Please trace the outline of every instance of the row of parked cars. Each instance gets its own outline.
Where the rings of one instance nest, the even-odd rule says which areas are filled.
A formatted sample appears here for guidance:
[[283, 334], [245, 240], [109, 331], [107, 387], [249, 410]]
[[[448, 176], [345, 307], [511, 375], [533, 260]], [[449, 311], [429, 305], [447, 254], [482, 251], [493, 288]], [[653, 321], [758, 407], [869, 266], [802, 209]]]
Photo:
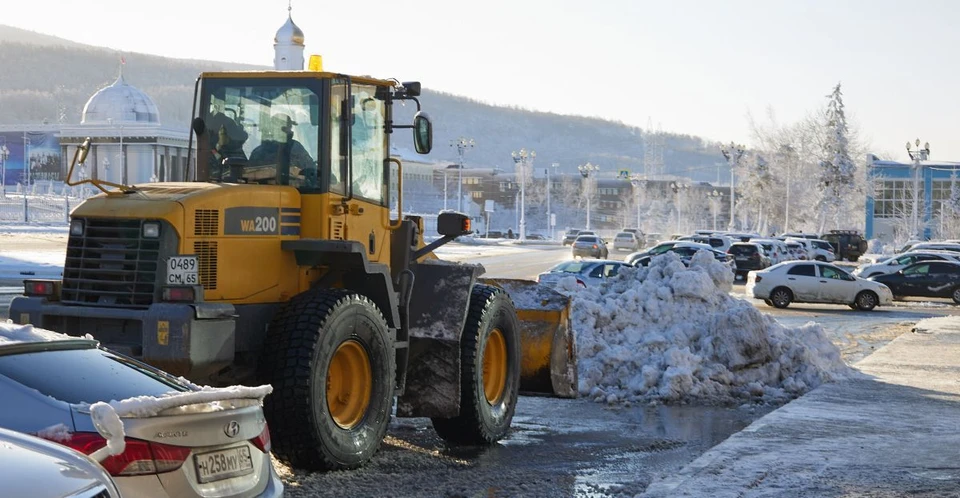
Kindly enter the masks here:
[[283, 486], [272, 465], [270, 433], [260, 403], [270, 387], [206, 389], [125, 356], [100, 347], [97, 341], [0, 321], [0, 399], [4, 404], [0, 417], [0, 496], [112, 498], [119, 496], [159, 496], [182, 497], [207, 496], [282, 496]]

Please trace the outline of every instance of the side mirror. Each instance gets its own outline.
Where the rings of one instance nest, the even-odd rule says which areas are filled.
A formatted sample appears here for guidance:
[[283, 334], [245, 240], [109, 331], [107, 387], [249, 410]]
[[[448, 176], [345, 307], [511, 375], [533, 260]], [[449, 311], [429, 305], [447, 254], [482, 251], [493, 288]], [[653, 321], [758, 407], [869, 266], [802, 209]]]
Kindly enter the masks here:
[[445, 236], [457, 236], [466, 235], [472, 233], [471, 226], [471, 219], [465, 214], [457, 212], [444, 212], [439, 214], [437, 220], [438, 234]]
[[424, 112], [418, 112], [414, 118], [413, 128], [415, 149], [418, 154], [428, 154], [432, 149], [432, 124], [428, 115]]
[[198, 137], [204, 133], [206, 129], [205, 121], [201, 117], [197, 117], [193, 119], [191, 126], [193, 130]]

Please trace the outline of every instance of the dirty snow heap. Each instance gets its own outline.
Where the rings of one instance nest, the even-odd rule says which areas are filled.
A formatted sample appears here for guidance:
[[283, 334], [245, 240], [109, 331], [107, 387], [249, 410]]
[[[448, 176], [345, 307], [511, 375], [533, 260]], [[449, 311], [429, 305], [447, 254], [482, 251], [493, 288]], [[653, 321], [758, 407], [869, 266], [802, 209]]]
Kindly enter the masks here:
[[840, 379], [854, 372], [842, 362], [839, 350], [827, 338], [821, 326], [812, 322], [797, 328], [784, 327], [770, 316], [759, 311], [749, 302], [731, 296], [733, 276], [728, 267], [702, 250], [693, 259], [688, 269], [673, 252], [657, 257], [646, 268], [623, 267], [618, 276], [596, 288], [581, 288], [572, 277], [561, 281], [557, 290], [573, 296], [573, 324], [577, 338], [580, 395], [602, 402], [693, 402], [704, 403], [781, 402], [794, 398], [823, 383]]

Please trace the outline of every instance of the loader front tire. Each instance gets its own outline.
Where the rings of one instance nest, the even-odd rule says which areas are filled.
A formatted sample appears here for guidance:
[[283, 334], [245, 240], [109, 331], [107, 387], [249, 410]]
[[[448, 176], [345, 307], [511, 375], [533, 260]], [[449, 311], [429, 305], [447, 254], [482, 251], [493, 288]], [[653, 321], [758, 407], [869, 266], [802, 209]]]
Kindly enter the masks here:
[[379, 448], [386, 432], [392, 409], [395, 371], [392, 340], [389, 329], [379, 309], [366, 296], [344, 289], [325, 289], [304, 293], [292, 299], [277, 313], [271, 324], [260, 366], [261, 378], [275, 389], [264, 401], [264, 411], [270, 427], [273, 451], [279, 459], [295, 467], [316, 470], [335, 470], [356, 468], [371, 458]]
[[452, 418], [433, 418], [432, 423], [437, 433], [447, 442], [463, 445], [491, 444], [503, 438], [509, 430], [516, 406], [520, 379], [520, 347], [519, 324], [514, 306], [508, 295], [502, 289], [478, 283], [472, 291], [465, 324], [461, 339], [461, 389], [460, 414]]

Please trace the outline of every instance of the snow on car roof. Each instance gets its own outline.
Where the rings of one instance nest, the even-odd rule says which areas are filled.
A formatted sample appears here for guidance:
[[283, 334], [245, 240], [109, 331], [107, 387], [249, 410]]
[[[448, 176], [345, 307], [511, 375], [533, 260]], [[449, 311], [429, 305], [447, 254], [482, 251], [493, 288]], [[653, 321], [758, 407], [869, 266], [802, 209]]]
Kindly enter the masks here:
[[745, 300], [731, 296], [733, 276], [728, 267], [704, 251], [694, 256], [687, 268], [673, 252], [653, 259], [650, 266], [641, 268], [623, 267], [617, 276], [598, 286], [583, 288], [564, 281], [556, 289], [573, 297], [572, 322], [577, 337], [579, 388], [581, 396], [603, 403], [701, 401], [722, 403], [751, 401], [778, 402], [794, 398], [824, 383], [851, 375], [852, 370], [843, 363], [838, 348], [828, 339], [821, 325], [812, 322], [800, 327], [786, 327]]
[[[31, 325], [24, 325], [14, 324], [10, 319], [5, 322], [0, 322], [0, 346], [14, 344], [44, 342], [72, 340], [76, 340], [79, 338], [35, 327]], [[87, 335], [85, 339], [91, 339]]]

